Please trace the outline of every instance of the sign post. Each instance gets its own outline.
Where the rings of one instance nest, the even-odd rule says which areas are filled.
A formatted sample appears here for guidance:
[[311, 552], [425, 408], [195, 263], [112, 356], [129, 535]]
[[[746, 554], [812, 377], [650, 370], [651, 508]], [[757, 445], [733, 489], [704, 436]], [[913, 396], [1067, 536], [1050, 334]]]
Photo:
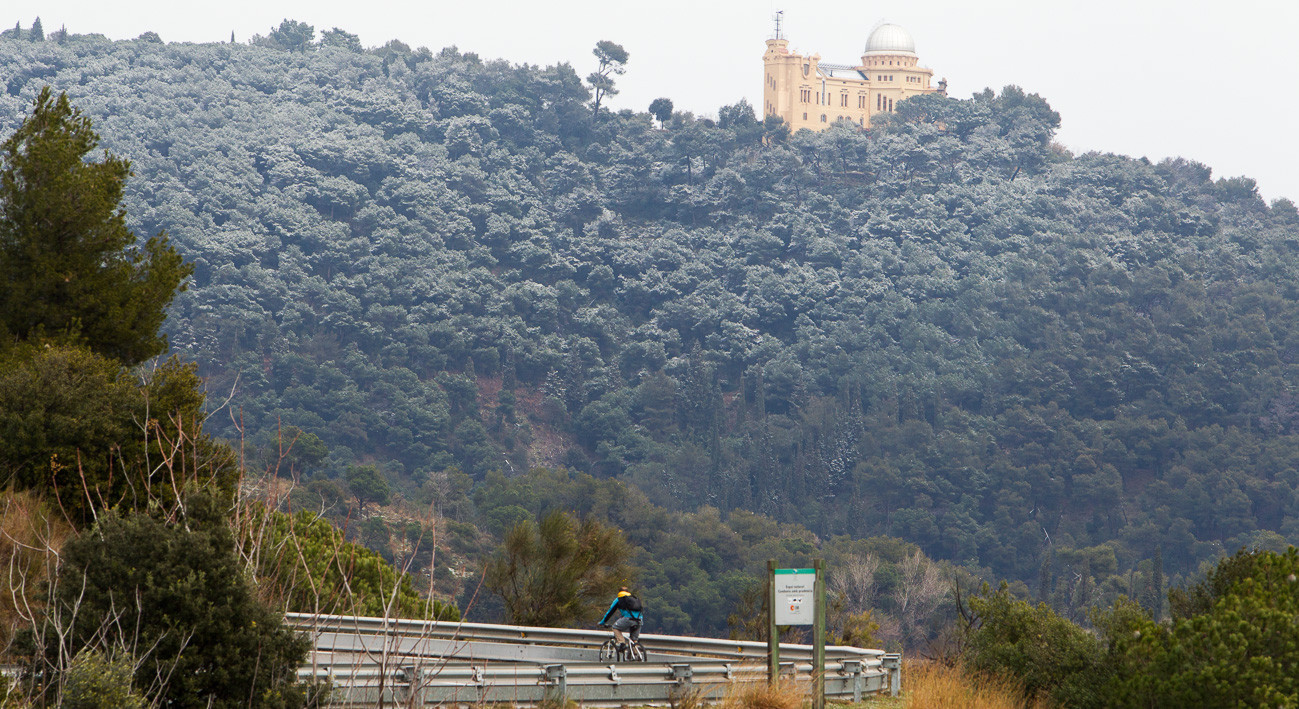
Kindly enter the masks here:
[[776, 569], [776, 563], [775, 559], [768, 559], [767, 597], [768, 619], [767, 617], [769, 646], [769, 683], [774, 685], [779, 680], [779, 632], [777, 624], [775, 611], [777, 600], [775, 579]]
[[813, 669], [814, 682], [813, 709], [824, 709], [825, 587], [823, 559], [815, 559], [814, 568], [786, 569], [776, 568], [775, 559], [768, 562], [768, 591], [769, 679], [773, 684], [779, 680], [779, 625], [813, 625], [813, 642], [814, 646]]
[[825, 709], [825, 646], [826, 642], [825, 627], [825, 585], [824, 560], [819, 558], [814, 560], [815, 576], [815, 617], [813, 629], [813, 680], [814, 684], [813, 693], [813, 709]]

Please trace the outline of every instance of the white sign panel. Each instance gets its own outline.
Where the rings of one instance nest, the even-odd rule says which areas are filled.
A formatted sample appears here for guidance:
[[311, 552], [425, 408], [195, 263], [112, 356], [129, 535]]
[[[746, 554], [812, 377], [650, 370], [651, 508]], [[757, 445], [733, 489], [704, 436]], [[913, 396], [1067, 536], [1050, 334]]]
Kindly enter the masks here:
[[816, 576], [815, 569], [774, 569], [775, 599], [775, 621], [777, 625], [813, 625], [815, 621], [815, 604], [814, 587]]

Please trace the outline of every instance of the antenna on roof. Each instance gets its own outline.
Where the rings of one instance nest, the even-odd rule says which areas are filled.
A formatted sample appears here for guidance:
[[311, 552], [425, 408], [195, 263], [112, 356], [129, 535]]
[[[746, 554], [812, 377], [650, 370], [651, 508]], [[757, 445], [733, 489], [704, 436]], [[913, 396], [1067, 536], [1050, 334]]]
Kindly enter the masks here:
[[783, 10], [776, 12], [774, 16], [775, 30], [774, 39], [783, 39], [782, 30]]

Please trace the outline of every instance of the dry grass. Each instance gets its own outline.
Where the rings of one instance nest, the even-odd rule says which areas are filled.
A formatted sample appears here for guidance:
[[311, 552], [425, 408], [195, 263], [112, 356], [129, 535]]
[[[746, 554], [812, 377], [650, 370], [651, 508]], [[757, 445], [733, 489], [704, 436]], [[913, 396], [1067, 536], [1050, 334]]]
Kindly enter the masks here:
[[0, 490], [0, 658], [6, 656], [15, 631], [26, 623], [45, 603], [45, 583], [49, 580], [56, 558], [57, 551], [73, 531], [49, 505], [30, 492], [17, 492]]
[[908, 709], [929, 709], [939, 707], [946, 709], [1046, 709], [1049, 705], [1041, 700], [1026, 704], [1016, 683], [1010, 680], [989, 678], [967, 672], [959, 667], [949, 667], [935, 663], [908, 662], [904, 665], [903, 678], [902, 706]]
[[773, 685], [763, 682], [748, 682], [732, 684], [720, 700], [713, 705], [723, 709], [801, 709], [807, 696], [807, 689], [789, 681], [783, 681]]

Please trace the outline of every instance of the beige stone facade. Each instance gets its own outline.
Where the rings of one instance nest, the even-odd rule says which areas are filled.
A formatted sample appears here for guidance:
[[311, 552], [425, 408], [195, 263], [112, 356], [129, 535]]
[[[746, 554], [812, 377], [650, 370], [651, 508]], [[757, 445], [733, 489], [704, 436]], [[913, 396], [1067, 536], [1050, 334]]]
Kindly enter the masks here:
[[937, 87], [932, 86], [933, 71], [919, 65], [911, 36], [898, 25], [884, 24], [872, 31], [859, 65], [853, 66], [822, 62], [819, 54], [803, 55], [790, 51], [787, 39], [780, 35], [768, 40], [764, 61], [764, 115], [780, 116], [794, 132], [800, 129], [823, 130], [839, 120], [848, 120], [864, 128], [869, 126], [872, 115], [894, 112], [897, 103], [911, 96], [945, 90], [945, 81]]

